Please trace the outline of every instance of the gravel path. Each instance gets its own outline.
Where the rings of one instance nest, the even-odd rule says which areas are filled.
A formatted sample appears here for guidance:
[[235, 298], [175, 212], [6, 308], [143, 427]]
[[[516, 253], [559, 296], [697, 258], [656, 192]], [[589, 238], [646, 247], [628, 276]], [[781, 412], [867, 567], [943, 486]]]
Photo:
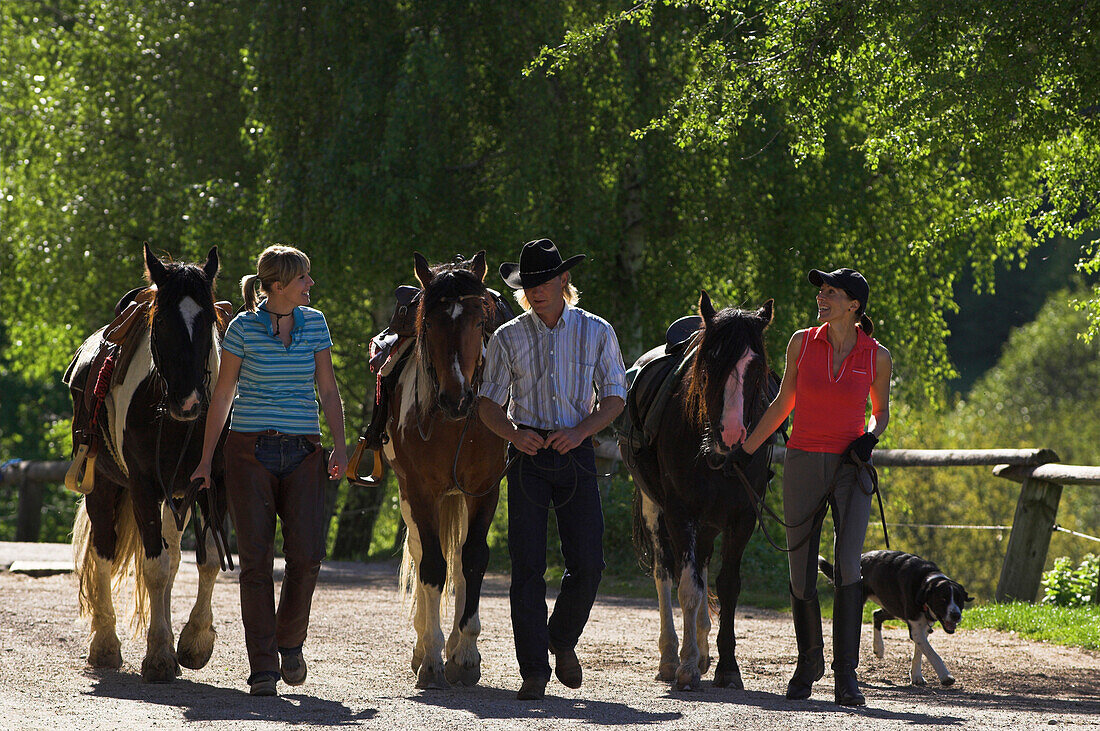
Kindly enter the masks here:
[[[534, 704], [514, 701], [518, 680], [507, 609], [507, 578], [490, 577], [482, 605], [483, 682], [474, 689], [417, 692], [409, 664], [414, 635], [396, 592], [396, 564], [327, 563], [322, 570], [306, 652], [310, 679], [300, 689], [281, 686], [278, 698], [252, 698], [246, 694], [246, 665], [235, 575], [222, 574], [213, 592], [218, 643], [207, 667], [164, 685], [144, 684], [138, 674], [145, 641], [123, 637], [124, 666], [118, 672], [86, 669], [86, 628], [76, 619], [74, 578], [69, 574], [36, 578], [0, 570], [0, 729], [205, 728], [234, 729], [342, 727], [442, 729], [473, 725], [481, 728], [648, 727], [671, 728], [845, 728], [872, 723], [876, 730], [930, 726], [981, 727], [1100, 727], [1100, 654], [1025, 641], [1003, 633], [961, 628], [953, 637], [937, 631], [932, 641], [959, 682], [953, 688], [908, 686], [910, 647], [904, 628], [886, 629], [886, 658], [880, 661], [870, 653], [871, 627], [865, 624], [860, 676], [869, 706], [861, 710], [841, 709], [831, 703], [831, 671], [818, 686], [814, 701], [788, 702], [782, 696], [795, 654], [789, 615], [746, 607], [737, 614], [738, 653], [747, 691], [712, 688], [707, 675], [702, 691], [682, 694], [655, 680], [658, 621], [655, 600], [600, 596], [578, 651], [586, 674], [583, 688], [571, 691], [552, 679], [545, 702]], [[0, 569], [15, 560], [66, 560], [67, 546], [0, 543]], [[192, 556], [185, 555], [172, 608], [178, 632], [198, 584]]]

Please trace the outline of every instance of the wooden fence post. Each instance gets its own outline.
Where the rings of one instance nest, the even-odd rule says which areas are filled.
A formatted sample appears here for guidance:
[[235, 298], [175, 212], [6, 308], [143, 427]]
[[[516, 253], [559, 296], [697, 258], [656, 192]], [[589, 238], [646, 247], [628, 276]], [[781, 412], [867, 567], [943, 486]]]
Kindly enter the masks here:
[[18, 506], [17, 511], [17, 520], [15, 540], [19, 542], [37, 542], [39, 538], [41, 525], [41, 515], [43, 500], [43, 487], [38, 481], [29, 479], [29, 464], [24, 462], [17, 465]]
[[1028, 477], [1023, 481], [1013, 521], [1005, 557], [996, 593], [996, 601], [1001, 602], [1016, 600], [1032, 602], [1036, 599], [1056, 517], [1062, 485]]

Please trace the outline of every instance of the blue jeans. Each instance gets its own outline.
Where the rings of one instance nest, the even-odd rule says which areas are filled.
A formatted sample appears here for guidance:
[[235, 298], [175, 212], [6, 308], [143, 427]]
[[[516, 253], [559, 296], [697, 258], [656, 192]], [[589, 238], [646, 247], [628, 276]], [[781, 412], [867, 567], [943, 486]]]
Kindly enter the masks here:
[[[534, 456], [521, 455], [508, 471], [508, 537], [511, 562], [510, 607], [517, 658], [522, 678], [538, 675], [549, 678], [548, 647], [573, 649], [590, 615], [604, 567], [602, 551], [603, 519], [591, 440], [587, 439], [566, 456], [552, 450], [541, 450]], [[565, 569], [559, 594], [548, 622], [545, 583], [548, 512], [549, 505], [554, 505]], [[510, 446], [509, 457], [516, 454], [515, 448]]]
[[276, 434], [278, 435], [260, 435], [256, 437], [255, 454], [256, 460], [276, 477], [282, 479], [291, 473], [318, 447], [305, 436]]

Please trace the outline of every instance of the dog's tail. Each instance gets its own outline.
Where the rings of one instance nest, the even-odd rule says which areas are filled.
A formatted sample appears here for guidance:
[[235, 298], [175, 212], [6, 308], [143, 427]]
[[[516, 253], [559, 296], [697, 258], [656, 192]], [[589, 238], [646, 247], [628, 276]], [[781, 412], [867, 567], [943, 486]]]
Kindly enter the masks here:
[[823, 557], [819, 555], [818, 560], [818, 567], [820, 572], [828, 579], [830, 583], [833, 583], [834, 575], [833, 565], [830, 563]]

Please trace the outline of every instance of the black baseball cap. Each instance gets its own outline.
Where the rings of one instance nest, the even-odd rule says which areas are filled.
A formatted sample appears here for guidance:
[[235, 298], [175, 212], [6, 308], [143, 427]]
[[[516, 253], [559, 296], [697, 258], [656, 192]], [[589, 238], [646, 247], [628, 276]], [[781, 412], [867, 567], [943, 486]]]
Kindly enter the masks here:
[[869, 297], [869, 286], [863, 275], [857, 271], [849, 268], [842, 268], [828, 273], [815, 269], [811, 270], [808, 274], [808, 279], [811, 284], [817, 287], [827, 284], [843, 290], [853, 299], [857, 300], [860, 304], [859, 314], [862, 314], [866, 309]]

